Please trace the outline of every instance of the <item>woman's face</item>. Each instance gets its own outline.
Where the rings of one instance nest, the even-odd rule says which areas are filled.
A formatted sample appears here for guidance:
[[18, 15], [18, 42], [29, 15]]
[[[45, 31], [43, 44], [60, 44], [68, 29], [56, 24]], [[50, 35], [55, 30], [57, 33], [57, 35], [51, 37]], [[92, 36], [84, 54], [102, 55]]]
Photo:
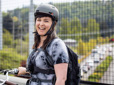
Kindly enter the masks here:
[[37, 18], [36, 21], [36, 29], [39, 35], [41, 36], [45, 35], [50, 28], [52, 24], [52, 19], [49, 17], [40, 17], [42, 18]]

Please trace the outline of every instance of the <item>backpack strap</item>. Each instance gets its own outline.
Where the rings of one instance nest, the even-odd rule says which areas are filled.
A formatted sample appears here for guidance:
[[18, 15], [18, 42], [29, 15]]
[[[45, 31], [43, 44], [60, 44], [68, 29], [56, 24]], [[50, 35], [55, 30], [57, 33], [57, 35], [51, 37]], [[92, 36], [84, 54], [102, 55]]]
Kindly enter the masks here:
[[[37, 65], [32, 66], [34, 67], [34, 69], [32, 73], [33, 74], [39, 73], [40, 71], [40, 73], [49, 74], [55, 74], [55, 72], [52, 67], [52, 70], [51, 68], [49, 69], [42, 69], [36, 66]], [[41, 51], [45, 51], [44, 52], [46, 51], [41, 48], [39, 48], [38, 53]], [[53, 60], [49, 61], [52, 62], [52, 61]], [[36, 57], [35, 56], [35, 58], [36, 58]], [[48, 61], [48, 60], [47, 59], [47, 61]]]
[[31, 72], [30, 69], [29, 64], [30, 66], [30, 63], [31, 57], [36, 50], [37, 49], [33, 49], [29, 56], [28, 55], [26, 66], [26, 70], [27, 72]]
[[58, 38], [57, 36], [56, 38], [55, 38], [51, 41], [49, 42], [45, 50], [46, 55], [48, 55], [47, 58], [47, 62], [48, 62], [50, 66], [54, 68], [54, 62], [51, 55], [48, 53], [47, 48], [54, 40]]
[[47, 62], [50, 66], [54, 68], [54, 65], [53, 67], [54, 64], [54, 60], [53, 62], [52, 55], [51, 57], [47, 51], [46, 49], [45, 52], [47, 56]]
[[51, 69], [45, 69], [47, 70], [43, 69], [42, 69], [38, 67], [34, 66], [34, 69], [33, 74], [35, 74], [39, 72], [41, 73], [50, 74], [55, 74], [54, 67], [54, 62], [52, 58], [52, 56], [50, 56], [47, 50], [47, 47], [57, 38], [55, 38], [51, 41], [50, 41], [45, 50], [41, 48], [39, 49], [42, 50], [45, 52], [47, 59], [47, 61], [48, 65], [52, 67]]
[[45, 69], [47, 70], [43, 69], [42, 69], [38, 67], [34, 66], [34, 69], [33, 74], [35, 74], [39, 72], [41, 73], [50, 74], [55, 74], [55, 71], [52, 69]]

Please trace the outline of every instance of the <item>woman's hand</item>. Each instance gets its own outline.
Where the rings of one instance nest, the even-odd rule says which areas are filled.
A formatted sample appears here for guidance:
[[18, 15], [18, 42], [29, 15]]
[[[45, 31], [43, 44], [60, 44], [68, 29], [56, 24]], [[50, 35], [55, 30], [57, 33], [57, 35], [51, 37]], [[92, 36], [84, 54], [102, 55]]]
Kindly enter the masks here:
[[18, 72], [17, 76], [23, 75], [23, 74], [27, 73], [26, 70], [26, 68], [24, 67], [18, 67], [19, 72]]

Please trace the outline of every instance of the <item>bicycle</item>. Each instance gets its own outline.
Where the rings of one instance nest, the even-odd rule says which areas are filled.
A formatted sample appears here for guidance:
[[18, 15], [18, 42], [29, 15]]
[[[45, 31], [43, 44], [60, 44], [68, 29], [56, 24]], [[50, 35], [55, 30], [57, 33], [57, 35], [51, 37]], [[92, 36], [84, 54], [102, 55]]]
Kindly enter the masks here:
[[6, 79], [0, 79], [0, 85], [19, 85], [14, 83], [10, 81], [9, 80], [9, 75], [8, 77], [9, 72], [11, 74], [17, 74], [18, 73], [18, 69], [15, 69], [11, 70], [4, 70], [0, 71], [0, 73], [4, 73], [2, 74], [6, 75]]

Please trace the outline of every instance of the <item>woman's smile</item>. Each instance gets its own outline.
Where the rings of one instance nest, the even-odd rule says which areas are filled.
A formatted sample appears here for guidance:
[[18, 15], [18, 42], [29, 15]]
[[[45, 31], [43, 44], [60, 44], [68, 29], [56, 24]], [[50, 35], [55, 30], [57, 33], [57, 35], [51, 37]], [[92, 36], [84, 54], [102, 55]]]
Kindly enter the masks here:
[[45, 31], [45, 28], [41, 28], [39, 27], [40, 32], [41, 31]]

